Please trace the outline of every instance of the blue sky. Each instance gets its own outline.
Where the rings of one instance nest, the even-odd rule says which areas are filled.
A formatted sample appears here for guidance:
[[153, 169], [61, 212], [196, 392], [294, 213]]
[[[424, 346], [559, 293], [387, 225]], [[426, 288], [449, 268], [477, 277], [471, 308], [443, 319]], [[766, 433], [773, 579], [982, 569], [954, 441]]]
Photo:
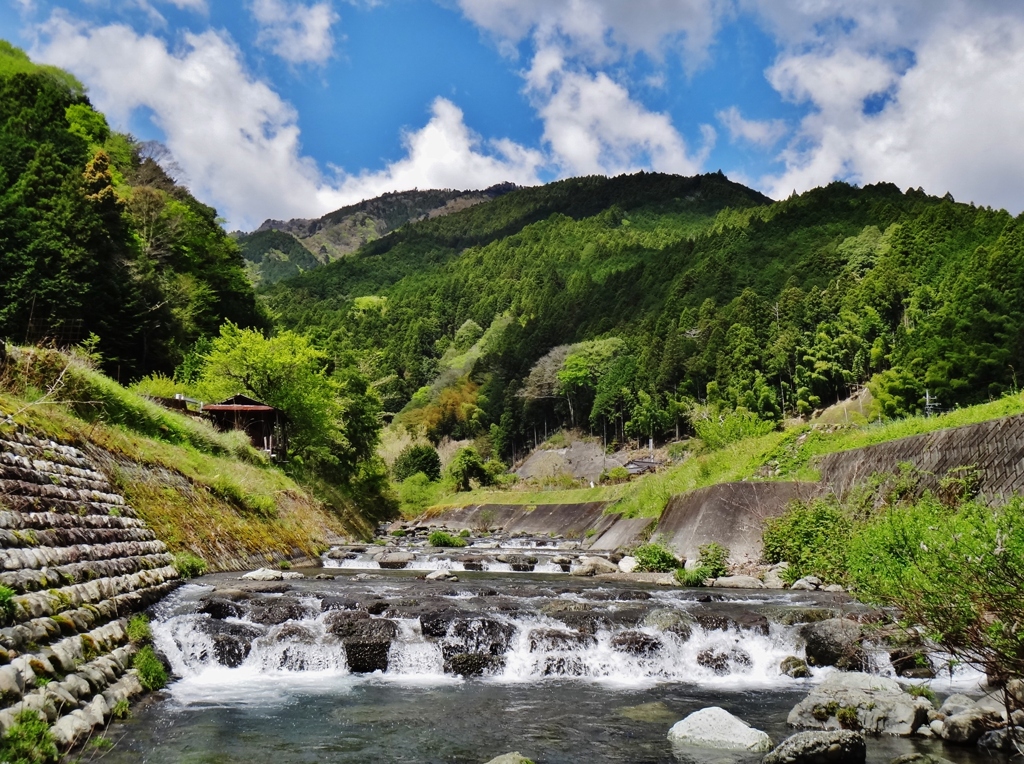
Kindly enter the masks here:
[[195, 193], [218, 208], [230, 227], [252, 228], [266, 218], [311, 217], [387, 191], [416, 187], [480, 188], [506, 180], [527, 184], [590, 173], [614, 174], [642, 169], [690, 174], [717, 170], [777, 198], [840, 178], [861, 184], [885, 180], [1019, 213], [1024, 205], [1024, 3], [1011, 0], [566, 0], [0, 0], [1, 34], [39, 59], [74, 71], [115, 127], [166, 145]]

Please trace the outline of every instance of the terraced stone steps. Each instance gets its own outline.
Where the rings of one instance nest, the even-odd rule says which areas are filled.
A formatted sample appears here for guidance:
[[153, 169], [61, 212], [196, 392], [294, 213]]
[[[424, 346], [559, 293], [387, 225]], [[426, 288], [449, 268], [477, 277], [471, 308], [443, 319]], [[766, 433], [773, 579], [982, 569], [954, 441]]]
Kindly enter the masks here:
[[115, 704], [143, 692], [130, 662], [137, 648], [129, 642], [125, 630], [129, 615], [156, 602], [180, 584], [170, 553], [83, 452], [73, 447], [18, 433], [0, 438], [0, 585], [14, 591], [12, 612], [0, 614], [0, 732], [8, 728], [22, 709], [34, 709], [45, 717], [62, 747], [69, 747], [108, 720]]

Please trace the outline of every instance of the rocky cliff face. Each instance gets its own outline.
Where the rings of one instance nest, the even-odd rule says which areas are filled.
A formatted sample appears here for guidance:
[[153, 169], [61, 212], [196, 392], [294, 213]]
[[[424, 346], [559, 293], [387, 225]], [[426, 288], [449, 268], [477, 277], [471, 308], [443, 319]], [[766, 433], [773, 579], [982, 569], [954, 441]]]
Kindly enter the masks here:
[[170, 592], [180, 582], [165, 547], [80, 450], [20, 433], [0, 438], [0, 587], [0, 683], [0, 730], [6, 730], [20, 711], [32, 708], [46, 717], [59, 743], [67, 747], [109, 719], [114, 704], [143, 691], [130, 662], [135, 650], [124, 630], [129, 616]]

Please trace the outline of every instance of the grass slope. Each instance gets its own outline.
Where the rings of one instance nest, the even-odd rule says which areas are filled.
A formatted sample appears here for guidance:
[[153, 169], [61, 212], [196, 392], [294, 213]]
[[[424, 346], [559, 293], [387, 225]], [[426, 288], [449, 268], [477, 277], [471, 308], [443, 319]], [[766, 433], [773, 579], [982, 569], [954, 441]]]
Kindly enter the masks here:
[[367, 530], [349, 507], [336, 515], [251, 446], [241, 433], [220, 433], [204, 422], [164, 409], [124, 388], [92, 368], [88, 358], [39, 349], [14, 349], [0, 369], [0, 432], [19, 427], [84, 449], [173, 552], [188, 551], [201, 556], [214, 568], [230, 569], [262, 560], [271, 561], [301, 555], [316, 556], [325, 548], [329, 535], [348, 532], [364, 536]]
[[458, 506], [487, 503], [504, 504], [541, 504], [616, 501], [609, 510], [630, 517], [659, 517], [671, 496], [716, 484], [757, 478], [763, 467], [770, 466], [774, 473], [773, 480], [816, 480], [820, 477], [814, 465], [817, 458], [829, 454], [868, 446], [943, 429], [967, 425], [1024, 413], [1024, 394], [1017, 393], [985, 404], [959, 409], [933, 417], [922, 416], [832, 430], [804, 424], [759, 437], [738, 441], [718, 450], [694, 454], [679, 465], [656, 474], [647, 475], [628, 484], [575, 490], [477, 490], [467, 493], [435, 496], [437, 505]]

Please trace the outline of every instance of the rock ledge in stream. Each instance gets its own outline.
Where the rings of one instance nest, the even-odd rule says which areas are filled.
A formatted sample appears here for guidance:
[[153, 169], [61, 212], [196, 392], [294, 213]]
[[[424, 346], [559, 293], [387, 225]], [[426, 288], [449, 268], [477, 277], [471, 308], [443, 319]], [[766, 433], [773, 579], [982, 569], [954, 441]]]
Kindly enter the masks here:
[[724, 750], [763, 752], [772, 749], [772, 742], [769, 736], [764, 732], [753, 728], [745, 722], [719, 707], [709, 707], [693, 713], [675, 724], [668, 733], [668, 738], [673, 744], [694, 746]]
[[858, 723], [865, 732], [906, 736], [913, 734], [926, 720], [933, 707], [927, 699], [911, 696], [893, 679], [856, 672], [837, 672], [830, 675], [790, 712], [786, 722], [792, 727], [837, 730], [842, 727], [836, 716], [851, 707], [855, 711]]
[[847, 730], [813, 731], [798, 733], [785, 740], [774, 750], [764, 757], [761, 764], [863, 764], [866, 759], [866, 746], [863, 734]]

